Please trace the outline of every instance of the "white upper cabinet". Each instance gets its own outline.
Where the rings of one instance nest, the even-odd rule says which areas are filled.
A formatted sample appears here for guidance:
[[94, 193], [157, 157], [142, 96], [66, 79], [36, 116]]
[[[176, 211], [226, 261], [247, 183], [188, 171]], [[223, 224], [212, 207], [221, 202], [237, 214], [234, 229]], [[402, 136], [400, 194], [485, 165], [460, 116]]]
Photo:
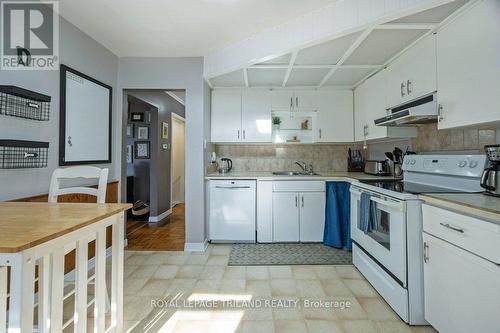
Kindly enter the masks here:
[[353, 113], [353, 90], [342, 90], [322, 91], [317, 91], [317, 104], [318, 110], [316, 120], [315, 133], [315, 142], [354, 142]]
[[317, 95], [317, 90], [290, 90], [274, 89], [271, 94], [272, 96], [272, 111], [283, 111], [306, 112], [310, 112], [318, 110]]
[[242, 118], [241, 117], [241, 90], [237, 89], [230, 89], [226, 90], [213, 90], [212, 95], [211, 122], [211, 142], [240, 142], [242, 137], [241, 122]]
[[387, 90], [386, 107], [390, 108], [432, 93], [437, 90], [436, 75], [436, 35], [429, 35], [405, 52], [391, 64], [387, 67]]
[[437, 60], [438, 102], [441, 107], [440, 112], [441, 118], [438, 124], [439, 129], [451, 128], [500, 121], [500, 36], [500, 2], [496, 0], [485, 0], [478, 3], [439, 31], [437, 35]]
[[410, 127], [395, 127], [375, 126], [374, 120], [387, 115], [386, 104], [387, 84], [386, 86], [388, 71], [382, 70], [357, 87], [354, 93], [354, 102], [355, 108], [354, 112], [355, 126], [355, 141], [384, 139], [391, 138], [407, 138], [416, 137], [418, 129]]
[[268, 90], [244, 90], [242, 94], [242, 141], [247, 142], [271, 142], [272, 137], [271, 128], [272, 130], [271, 121], [271, 92]]

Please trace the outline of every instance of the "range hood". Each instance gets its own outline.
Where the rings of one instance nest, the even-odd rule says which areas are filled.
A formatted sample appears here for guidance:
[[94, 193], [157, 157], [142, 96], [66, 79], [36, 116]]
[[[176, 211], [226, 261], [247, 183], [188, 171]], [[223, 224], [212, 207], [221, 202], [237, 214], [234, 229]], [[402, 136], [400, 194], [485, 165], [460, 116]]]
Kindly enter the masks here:
[[405, 104], [392, 108], [388, 110], [388, 115], [384, 117], [375, 120], [375, 125], [382, 126], [413, 126], [421, 124], [433, 123], [437, 122], [438, 111], [438, 107], [435, 94], [429, 95]]

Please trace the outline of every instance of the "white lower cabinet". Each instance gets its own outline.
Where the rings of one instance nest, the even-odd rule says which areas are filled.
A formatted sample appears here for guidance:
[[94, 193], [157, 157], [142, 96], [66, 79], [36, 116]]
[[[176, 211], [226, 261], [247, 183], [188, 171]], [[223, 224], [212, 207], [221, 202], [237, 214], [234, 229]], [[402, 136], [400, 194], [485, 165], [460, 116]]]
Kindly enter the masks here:
[[[423, 204], [424, 230], [423, 236], [424, 248], [424, 279], [425, 319], [437, 330], [441, 333], [460, 333], [473, 332], [496, 333], [500, 332], [500, 267], [497, 254], [500, 247], [500, 225]], [[481, 253], [489, 254], [490, 260], [485, 259]]]
[[277, 181], [273, 183], [272, 206], [273, 242], [321, 242], [323, 238], [325, 219], [325, 184], [321, 181]]
[[298, 206], [299, 198], [299, 194], [291, 192], [273, 192], [273, 242], [299, 242], [299, 210]]

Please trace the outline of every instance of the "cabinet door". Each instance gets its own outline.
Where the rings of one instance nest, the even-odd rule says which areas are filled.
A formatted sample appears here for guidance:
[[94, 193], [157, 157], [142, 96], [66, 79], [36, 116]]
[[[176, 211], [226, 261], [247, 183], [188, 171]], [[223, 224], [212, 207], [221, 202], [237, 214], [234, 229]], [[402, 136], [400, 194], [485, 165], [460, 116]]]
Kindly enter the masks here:
[[322, 242], [323, 238], [325, 221], [325, 192], [307, 192], [305, 193], [300, 193], [300, 242]]
[[316, 142], [353, 142], [354, 138], [353, 109], [353, 94], [352, 90], [340, 90], [336, 91], [321, 91], [317, 93], [318, 107], [315, 130]]
[[230, 90], [213, 90], [212, 95], [211, 124], [211, 134], [212, 142], [240, 142], [242, 137], [241, 126], [241, 91], [236, 89]]
[[354, 131], [355, 141], [359, 142], [365, 140], [365, 133], [366, 129], [365, 128], [367, 124], [366, 119], [367, 95], [366, 82], [357, 87], [354, 92]]
[[436, 329], [441, 332], [465, 333], [470, 332], [498, 332], [500, 325], [500, 296], [500, 267], [444, 241], [424, 233], [423, 237], [426, 256], [424, 264], [424, 281], [425, 319]]
[[498, 32], [500, 31], [500, 3], [495, 0], [486, 0], [479, 3], [438, 32], [437, 37], [437, 59], [438, 101], [442, 107], [442, 119], [438, 124], [438, 129], [443, 129], [492, 122], [500, 121], [500, 96], [499, 92], [500, 80], [500, 40]]
[[273, 192], [273, 242], [299, 242], [299, 194], [295, 192]]
[[271, 142], [271, 93], [267, 90], [247, 90], [242, 92], [242, 141], [247, 142]]
[[294, 111], [309, 112], [318, 110], [317, 91], [313, 90], [305, 90], [303, 91], [300, 90], [296, 91], [295, 90], [293, 103], [294, 107]]
[[436, 39], [435, 35], [429, 35], [404, 53], [387, 68], [387, 74], [386, 107], [390, 108], [426, 95], [436, 91], [437, 87], [436, 78]]
[[369, 140], [384, 138], [388, 136], [388, 128], [383, 126], [375, 126], [374, 120], [386, 116], [387, 112], [385, 107], [386, 103], [385, 95], [386, 87], [386, 80], [387, 74], [385, 70], [383, 70], [374, 76], [368, 79], [365, 83], [366, 87], [365, 121], [367, 126], [368, 126], [366, 139]]
[[293, 109], [295, 101], [294, 100], [293, 96], [293, 92], [289, 90], [273, 90], [271, 93], [271, 98], [272, 110], [275, 111], [290, 111]]

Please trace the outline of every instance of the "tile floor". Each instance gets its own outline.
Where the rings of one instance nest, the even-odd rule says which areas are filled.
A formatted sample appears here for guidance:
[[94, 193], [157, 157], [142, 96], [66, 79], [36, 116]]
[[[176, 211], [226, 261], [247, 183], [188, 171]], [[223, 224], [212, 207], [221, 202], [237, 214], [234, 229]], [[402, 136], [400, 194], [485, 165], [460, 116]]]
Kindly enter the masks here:
[[251, 266], [243, 267], [227, 266], [230, 249], [230, 245], [211, 245], [205, 253], [125, 251], [124, 314], [126, 332], [185, 332], [202, 333], [206, 332], [229, 333], [249, 332], [269, 333], [364, 332], [435, 332], [431, 327], [411, 327], [402, 322], [357, 270], [352, 266]]

